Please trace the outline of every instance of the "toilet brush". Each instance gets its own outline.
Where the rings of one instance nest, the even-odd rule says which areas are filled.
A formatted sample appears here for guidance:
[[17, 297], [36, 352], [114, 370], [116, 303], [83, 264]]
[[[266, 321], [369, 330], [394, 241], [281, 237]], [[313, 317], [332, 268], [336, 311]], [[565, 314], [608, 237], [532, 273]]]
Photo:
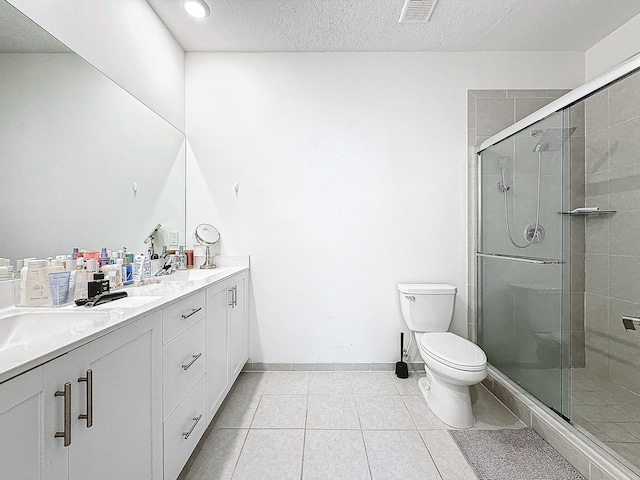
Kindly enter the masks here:
[[404, 332], [401, 332], [401, 346], [400, 355], [401, 353], [400, 361], [396, 363], [395, 373], [398, 378], [404, 378], [402, 379], [408, 378], [409, 375], [407, 363], [403, 361], [403, 350]]

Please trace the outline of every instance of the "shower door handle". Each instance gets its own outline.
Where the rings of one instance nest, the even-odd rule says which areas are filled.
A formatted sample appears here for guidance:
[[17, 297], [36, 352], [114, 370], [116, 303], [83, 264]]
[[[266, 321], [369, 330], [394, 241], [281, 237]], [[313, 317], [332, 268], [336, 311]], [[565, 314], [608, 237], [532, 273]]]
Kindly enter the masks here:
[[622, 317], [622, 322], [624, 326], [627, 331], [632, 330], [637, 330], [636, 326], [637, 327], [640, 327], [640, 317], [636, 316], [624, 315]]

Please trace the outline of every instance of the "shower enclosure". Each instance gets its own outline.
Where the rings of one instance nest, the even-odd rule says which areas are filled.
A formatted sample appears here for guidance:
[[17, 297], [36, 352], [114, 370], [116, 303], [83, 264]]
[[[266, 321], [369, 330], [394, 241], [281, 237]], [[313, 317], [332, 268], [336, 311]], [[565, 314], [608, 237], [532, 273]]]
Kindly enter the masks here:
[[561, 98], [536, 121], [522, 121], [482, 143], [478, 156], [477, 312], [478, 344], [485, 350], [489, 363], [571, 424], [586, 437], [635, 473], [640, 473], [640, 317], [640, 270], [640, 73], [630, 69], [623, 77], [605, 82], [596, 89], [563, 103]]

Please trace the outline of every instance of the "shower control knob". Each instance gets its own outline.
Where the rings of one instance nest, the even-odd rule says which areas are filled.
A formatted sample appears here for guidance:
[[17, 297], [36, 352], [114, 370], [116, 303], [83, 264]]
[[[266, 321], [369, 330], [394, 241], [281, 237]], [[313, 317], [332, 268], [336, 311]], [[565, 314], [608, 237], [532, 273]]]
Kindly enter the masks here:
[[510, 187], [506, 185], [501, 181], [502, 182], [498, 182], [496, 186], [499, 192], [504, 193], [510, 189]]
[[532, 243], [538, 243], [542, 242], [545, 236], [545, 230], [540, 224], [536, 225], [534, 224], [530, 224], [525, 227], [524, 234], [523, 234], [526, 241]]

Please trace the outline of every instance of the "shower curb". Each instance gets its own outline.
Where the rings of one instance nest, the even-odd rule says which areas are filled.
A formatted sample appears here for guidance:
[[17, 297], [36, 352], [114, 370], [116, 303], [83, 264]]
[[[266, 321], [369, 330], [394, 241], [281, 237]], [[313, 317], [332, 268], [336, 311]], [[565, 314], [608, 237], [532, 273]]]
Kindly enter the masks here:
[[488, 365], [488, 377], [481, 383], [522, 421], [528, 426], [532, 428], [553, 447], [588, 480], [639, 480], [639, 476], [603, 449], [595, 445], [579, 431], [560, 417], [491, 365]]

